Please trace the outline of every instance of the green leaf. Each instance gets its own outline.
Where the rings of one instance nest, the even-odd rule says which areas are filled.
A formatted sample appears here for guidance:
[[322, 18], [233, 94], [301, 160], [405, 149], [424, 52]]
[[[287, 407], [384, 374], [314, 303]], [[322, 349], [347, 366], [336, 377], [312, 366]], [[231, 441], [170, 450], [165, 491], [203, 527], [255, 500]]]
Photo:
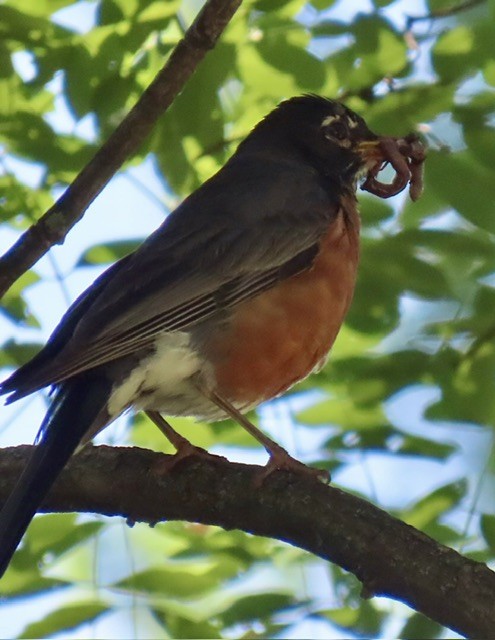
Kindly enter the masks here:
[[[177, 0], [168, 0], [164, 2], [160, 0], [151, 1], [147, 0], [143, 1], [141, 0], [141, 6], [138, 15], [138, 21], [141, 23], [149, 22], [154, 23], [157, 28], [164, 29], [167, 23], [166, 19], [170, 18], [176, 14], [180, 6], [180, 2]], [[125, 5], [126, 3], [121, 0], [121, 4]]]
[[51, 22], [46, 15], [41, 12], [37, 13], [32, 11], [32, 2], [28, 12], [23, 12], [19, 3], [16, 2], [16, 8], [5, 4], [0, 5], [0, 41], [17, 41], [29, 47], [37, 47], [50, 42], [54, 44], [60, 39], [67, 35], [69, 31]]
[[[477, 113], [469, 114], [464, 110], [461, 120], [464, 126], [464, 136], [470, 151], [477, 162], [485, 166], [492, 172], [495, 161], [495, 128], [486, 125], [486, 116]], [[494, 97], [493, 111], [495, 111], [495, 99]]]
[[281, 73], [293, 78], [300, 91], [318, 92], [323, 86], [326, 78], [325, 65], [305, 50], [310, 40], [305, 29], [294, 29], [294, 24], [287, 20], [283, 20], [269, 16], [258, 21], [258, 27], [263, 35], [254, 45], [257, 52], [266, 63]]
[[386, 400], [394, 394], [410, 385], [415, 385], [427, 379], [430, 373], [431, 367], [429, 356], [417, 350], [410, 349], [381, 354], [373, 354], [369, 356], [357, 356], [330, 363], [331, 374], [330, 381], [335, 383], [339, 381], [348, 385], [353, 398], [360, 403], [369, 403]]
[[310, 4], [317, 9], [321, 11], [325, 9], [327, 9], [334, 5], [336, 0], [310, 0]]
[[460, 500], [464, 497], [467, 489], [467, 483], [464, 481], [457, 482], [442, 486], [420, 500], [410, 509], [402, 513], [402, 519], [410, 525], [422, 530], [459, 504]]
[[290, 607], [294, 606], [294, 600], [292, 596], [286, 593], [268, 592], [264, 592], [240, 597], [227, 609], [220, 615], [225, 626], [229, 626], [246, 623], [253, 623], [254, 621], [261, 620], [280, 613]]
[[445, 460], [458, 450], [455, 445], [445, 443], [437, 442], [416, 436], [408, 435], [400, 435], [396, 444], [392, 442], [388, 442], [389, 448], [393, 451], [405, 455], [411, 455], [420, 456], [426, 459], [432, 459]]
[[351, 327], [362, 332], [375, 332], [389, 330], [395, 326], [399, 318], [398, 301], [400, 295], [407, 291], [428, 299], [444, 298], [449, 292], [449, 284], [441, 270], [417, 252], [416, 248], [407, 235], [398, 234], [394, 236], [378, 238], [362, 237], [362, 256], [354, 301], [347, 320]]
[[[49, 592], [53, 593], [57, 587], [66, 587], [66, 581], [53, 578], [45, 578], [41, 576], [37, 566], [32, 564], [27, 567], [22, 566], [18, 569], [16, 561], [15, 555], [2, 579], [2, 583], [0, 587], [0, 595], [4, 600], [32, 596]], [[20, 555], [18, 551], [16, 555]]]
[[153, 608], [152, 611], [153, 614], [170, 634], [171, 638], [188, 638], [217, 639], [222, 637], [220, 625], [206, 620], [196, 621], [186, 617], [178, 615], [168, 610], [162, 612], [157, 608]]
[[406, 46], [404, 40], [388, 21], [381, 18], [359, 15], [354, 22], [352, 30], [356, 40], [355, 50], [357, 59], [351, 73], [344, 82], [352, 89], [358, 89], [364, 86], [369, 86], [385, 77], [391, 77], [400, 74], [405, 68], [407, 63]]
[[260, 11], [269, 12], [278, 12], [279, 15], [287, 15], [292, 16], [300, 10], [305, 3], [305, 0], [255, 0], [253, 3], [254, 8]]
[[392, 207], [376, 197], [369, 197], [365, 196], [360, 198], [360, 211], [363, 225], [368, 226], [374, 226], [381, 222], [390, 218], [394, 215], [394, 211]]
[[50, 16], [57, 11], [73, 3], [73, 0], [37, 0], [36, 4], [29, 0], [11, 0], [11, 2], [5, 4], [14, 4], [17, 10], [26, 14], [38, 15], [41, 16], [46, 17]]
[[20, 343], [12, 339], [4, 343], [0, 356], [2, 359], [2, 365], [11, 365], [20, 366], [35, 356], [41, 349], [44, 345], [37, 343]]
[[323, 616], [339, 627], [359, 633], [363, 634], [367, 637], [376, 637], [379, 633], [380, 625], [384, 617], [384, 613], [376, 609], [370, 602], [362, 601], [360, 606], [347, 606], [330, 610], [320, 611], [319, 615]]
[[73, 514], [52, 514], [35, 518], [32, 522], [29, 530], [26, 536], [26, 545], [32, 554], [36, 554], [40, 559], [47, 551], [52, 555], [58, 556], [64, 553], [69, 549], [94, 536], [104, 525], [102, 522], [86, 522], [77, 524], [77, 516]]
[[76, 263], [76, 267], [109, 264], [114, 262], [126, 256], [135, 250], [141, 244], [143, 239], [138, 239], [134, 240], [116, 241], [93, 246], [83, 252]]
[[429, 640], [433, 638], [439, 637], [443, 629], [442, 625], [434, 621], [419, 613], [414, 613], [409, 619], [400, 632], [399, 637], [405, 640]]
[[[455, 84], [440, 86], [419, 84], [403, 90], [399, 89], [389, 93], [369, 105], [360, 103], [355, 105], [360, 111], [373, 131], [382, 134], [403, 136], [409, 132], [416, 130], [418, 123], [431, 121], [440, 114], [451, 109], [454, 95], [457, 88]], [[418, 206], [421, 200], [413, 206]], [[427, 172], [429, 159], [427, 162]]]
[[431, 151], [428, 158], [426, 188], [434, 191], [469, 221], [478, 226], [493, 233], [495, 229], [495, 218], [491, 200], [488, 194], [492, 193], [495, 176], [495, 172], [479, 164], [470, 152], [463, 152], [455, 154], [449, 154]]
[[94, 621], [105, 612], [109, 611], [109, 606], [99, 600], [94, 600], [85, 602], [78, 602], [63, 606], [45, 616], [42, 620], [27, 625], [18, 637], [21, 638], [44, 638], [51, 637], [56, 633], [71, 631], [83, 624]]
[[350, 449], [388, 453], [395, 455], [417, 456], [426, 459], [434, 459], [443, 460], [447, 458], [456, 450], [454, 446], [425, 439], [400, 432], [386, 425], [357, 429], [353, 431], [347, 431], [329, 439], [325, 443], [325, 448], [332, 452], [345, 451]]
[[23, 539], [23, 543], [15, 553], [9, 569], [9, 576], [10, 584], [5, 580], [5, 589], [15, 595], [20, 593], [42, 591], [54, 586], [64, 584], [61, 580], [45, 579], [41, 577], [38, 568], [46, 558], [52, 563], [59, 557], [96, 534], [103, 527], [103, 523], [95, 522], [88, 522], [76, 525], [76, 516], [72, 514], [53, 514], [40, 517], [36, 517], [31, 523]]
[[0, 116], [0, 135], [9, 143], [11, 151], [38, 162], [44, 162], [52, 171], [51, 181], [72, 179], [75, 173], [88, 161], [94, 150], [93, 146], [73, 136], [57, 136], [50, 126], [46, 123], [40, 115], [26, 112], [18, 112], [15, 119]]
[[492, 552], [495, 552], [495, 515], [489, 514], [483, 514], [480, 521], [481, 531], [486, 542]]
[[[209, 55], [194, 75], [192, 80], [176, 100], [156, 129], [151, 147], [170, 186], [179, 193], [187, 194], [219, 168], [220, 161], [225, 157], [224, 132], [224, 122], [219, 97], [219, 91], [231, 73], [236, 59], [236, 52], [232, 44], [221, 43]], [[201, 105], [201, 108], [192, 108], [191, 105]]]
[[98, 7], [96, 18], [97, 24], [102, 25], [106, 25], [116, 23], [124, 19], [125, 15], [119, 3], [114, 0], [101, 0]]
[[4, 296], [0, 308], [0, 313], [9, 319], [14, 321], [21, 325], [30, 326], [38, 326], [37, 320], [29, 311], [27, 304], [22, 296], [26, 289], [39, 281], [39, 276], [32, 271], [28, 271], [17, 280], [14, 283]]
[[440, 385], [442, 395], [441, 400], [431, 405], [426, 412], [426, 416], [431, 419], [442, 420], [466, 421], [478, 424], [494, 425], [495, 417], [495, 397], [493, 393], [493, 381], [495, 374], [495, 342], [489, 340], [481, 343], [474, 353], [465, 357], [451, 349], [445, 349], [436, 356], [435, 363], [436, 382]]
[[375, 428], [378, 423], [385, 419], [382, 410], [378, 406], [370, 407], [359, 407], [353, 404], [349, 398], [343, 399], [333, 399], [318, 403], [308, 409], [304, 410], [297, 415], [298, 421], [308, 424], [328, 424], [335, 425], [347, 430], [364, 430], [370, 428]]
[[31, 188], [24, 184], [12, 175], [7, 174], [0, 177], [0, 188], [1, 198], [0, 219], [12, 221], [14, 225], [23, 217], [30, 223], [37, 219], [50, 207], [53, 202], [51, 195], [47, 190]]
[[163, 595], [169, 595], [175, 598], [188, 598], [210, 592], [224, 580], [235, 576], [238, 570], [238, 563], [227, 557], [223, 557], [221, 562], [207, 561], [201, 560], [177, 563], [166, 568], [152, 569], [135, 574], [115, 584], [117, 588], [146, 593], [159, 593]]
[[281, 71], [275, 71], [274, 67], [268, 62], [264, 58], [259, 47], [253, 44], [247, 44], [238, 51], [238, 58], [239, 72], [241, 80], [245, 82], [249, 91], [253, 90], [262, 95], [274, 96], [274, 102], [278, 101], [280, 96], [289, 96], [297, 94], [299, 90], [296, 77], [289, 70]]
[[472, 26], [463, 24], [445, 32], [438, 40], [434, 47], [432, 59], [436, 71], [444, 81], [449, 82], [453, 80], [462, 78], [476, 70], [481, 65], [493, 58], [493, 43], [495, 35], [495, 28], [492, 20], [484, 20]]
[[347, 23], [341, 21], [331, 20], [321, 20], [315, 24], [312, 28], [312, 32], [313, 36], [325, 36], [332, 37], [344, 35], [349, 33], [352, 27]]

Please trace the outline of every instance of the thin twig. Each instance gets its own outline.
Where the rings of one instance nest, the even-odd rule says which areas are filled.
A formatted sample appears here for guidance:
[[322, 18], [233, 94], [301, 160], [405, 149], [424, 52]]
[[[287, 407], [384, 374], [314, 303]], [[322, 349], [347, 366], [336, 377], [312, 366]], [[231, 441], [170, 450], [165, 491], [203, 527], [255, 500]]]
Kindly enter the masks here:
[[12, 284], [55, 244], [62, 243], [67, 233], [81, 218], [88, 207], [126, 160], [135, 154], [158, 120], [184, 86], [208, 51], [214, 47], [219, 37], [243, 0], [208, 0], [192, 25], [175, 48], [164, 66], [126, 117], [54, 205], [33, 225], [29, 228], [0, 260], [0, 298]]

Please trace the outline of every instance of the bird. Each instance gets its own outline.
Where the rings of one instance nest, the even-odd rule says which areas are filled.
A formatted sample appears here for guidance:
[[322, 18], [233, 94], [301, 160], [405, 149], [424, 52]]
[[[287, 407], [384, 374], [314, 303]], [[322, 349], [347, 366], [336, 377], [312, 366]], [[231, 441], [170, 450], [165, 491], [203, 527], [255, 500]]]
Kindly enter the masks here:
[[[33, 516], [72, 454], [128, 409], [145, 412], [175, 446], [177, 460], [198, 452], [196, 448], [173, 429], [164, 416], [190, 416], [207, 422], [232, 417], [263, 445], [269, 454], [266, 475], [279, 468], [299, 472], [307, 468], [244, 417], [247, 411], [281, 394], [324, 364], [352, 301], [358, 267], [360, 222], [356, 192], [360, 178], [368, 174], [367, 189], [385, 198], [403, 189], [422, 160], [411, 148], [420, 148], [413, 138], [388, 138], [374, 134], [361, 117], [339, 101], [315, 95], [303, 95], [284, 100], [252, 129], [223, 167], [185, 199], [135, 251], [109, 267], [69, 308], [41, 351], [0, 384], [0, 391], [11, 403], [46, 387], [52, 388], [50, 405], [40, 427], [32, 455], [0, 514], [0, 577], [4, 573]], [[380, 167], [389, 162], [397, 170], [393, 186], [381, 184], [377, 177]]]

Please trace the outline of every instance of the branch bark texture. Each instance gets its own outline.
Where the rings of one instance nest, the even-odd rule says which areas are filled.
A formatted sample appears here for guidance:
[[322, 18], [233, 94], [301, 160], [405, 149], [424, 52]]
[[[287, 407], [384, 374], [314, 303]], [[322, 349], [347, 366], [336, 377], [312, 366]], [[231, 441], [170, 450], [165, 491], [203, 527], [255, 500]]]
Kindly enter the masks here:
[[[491, 637], [495, 628], [495, 573], [482, 564], [466, 558], [367, 502], [332, 486], [326, 486], [310, 478], [285, 472], [273, 473], [259, 488], [255, 481], [261, 467], [231, 463], [222, 458], [186, 459], [168, 474], [161, 472], [165, 455], [138, 448], [101, 447], [88, 447], [74, 457], [62, 474], [43, 508], [47, 512], [83, 511], [123, 517], [135, 521], [154, 523], [164, 520], [184, 520], [244, 531], [285, 541], [337, 564], [356, 575], [363, 584], [365, 597], [379, 595], [397, 599], [444, 625], [470, 638]], [[28, 458], [32, 447], [22, 446], [0, 450], [0, 503], [5, 500]]]
[[208, 51], [214, 47], [218, 39], [243, 0], [208, 0], [187, 32], [175, 48], [164, 66], [126, 117], [57, 201], [40, 219], [25, 232], [0, 260], [0, 299], [11, 285], [54, 245], [62, 243], [69, 230], [79, 221], [88, 207], [126, 160], [134, 155], [152, 130], [158, 119], [167, 109], [184, 86]]

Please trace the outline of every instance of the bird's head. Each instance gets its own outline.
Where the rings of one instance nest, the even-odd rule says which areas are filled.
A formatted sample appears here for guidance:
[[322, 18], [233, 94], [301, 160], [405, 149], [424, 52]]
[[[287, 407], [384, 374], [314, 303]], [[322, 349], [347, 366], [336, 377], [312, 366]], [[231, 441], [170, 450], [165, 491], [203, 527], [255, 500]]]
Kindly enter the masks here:
[[[322, 175], [354, 188], [358, 178], [366, 176], [363, 188], [383, 197], [394, 195], [403, 189], [411, 179], [413, 171], [410, 164], [422, 165], [424, 158], [424, 150], [416, 137], [394, 138], [377, 135], [370, 130], [363, 118], [340, 102], [315, 95], [303, 95], [282, 102], [258, 124], [241, 146], [264, 147], [268, 151], [298, 156]], [[396, 178], [390, 186], [377, 181], [378, 173], [389, 162], [396, 172]]]

